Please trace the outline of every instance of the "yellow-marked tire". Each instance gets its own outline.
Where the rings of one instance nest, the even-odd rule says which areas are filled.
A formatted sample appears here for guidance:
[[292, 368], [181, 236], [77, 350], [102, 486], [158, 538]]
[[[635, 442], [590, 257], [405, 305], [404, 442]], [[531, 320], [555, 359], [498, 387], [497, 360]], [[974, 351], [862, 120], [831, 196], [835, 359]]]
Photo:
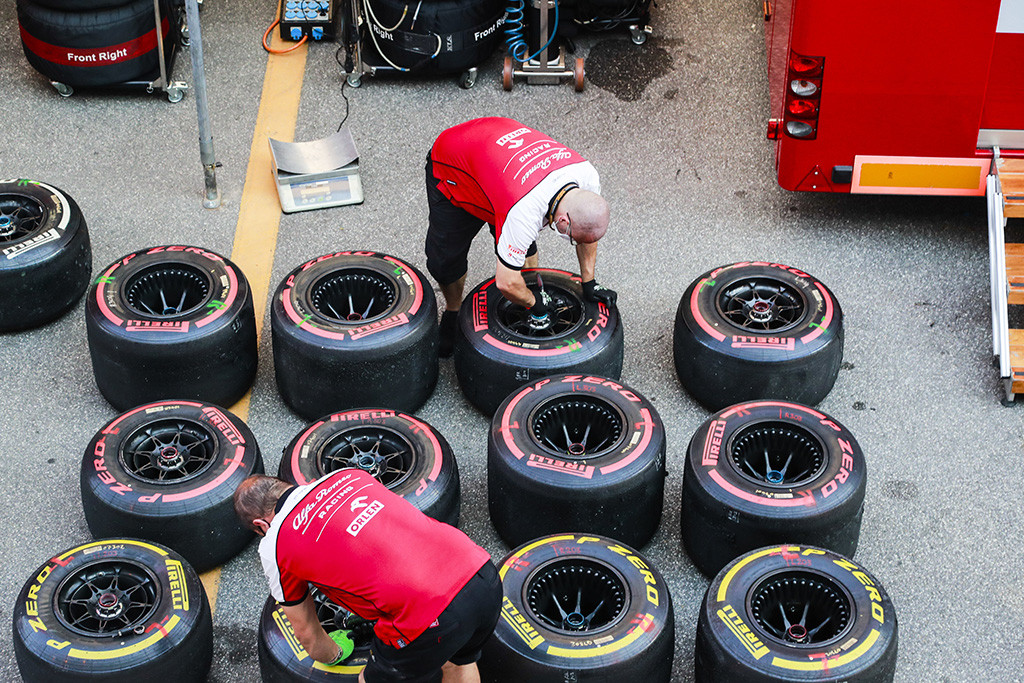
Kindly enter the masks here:
[[359, 674], [369, 661], [373, 623], [361, 619], [334, 604], [315, 588], [311, 588], [321, 625], [329, 632], [341, 628], [351, 630], [356, 647], [352, 655], [341, 664], [333, 667], [313, 660], [306, 652], [295, 636], [291, 624], [281, 608], [272, 597], [268, 597], [261, 615], [258, 633], [258, 656], [263, 683], [290, 683], [296, 681], [317, 681], [331, 683], [357, 683]]
[[740, 557], [723, 569], [711, 582], [700, 609], [696, 634], [695, 667], [697, 683], [793, 681], [877, 683], [893, 681], [897, 656], [897, 620], [894, 605], [877, 580], [858, 564], [841, 555], [813, 546], [781, 545], [758, 549]]
[[19, 595], [13, 612], [13, 636], [16, 659], [22, 676], [27, 682], [92, 681], [135, 683], [142, 681], [204, 681], [210, 667], [213, 647], [211, 613], [202, 584], [193, 568], [177, 553], [159, 544], [133, 539], [104, 539], [68, 549], [42, 564], [27, 581]]
[[606, 537], [567, 533], [536, 539], [514, 550], [503, 560], [500, 572], [503, 588], [502, 612], [493, 636], [488, 640], [479, 664], [483, 680], [501, 682], [560, 683], [590, 683], [619, 681], [668, 682], [671, 677], [674, 642], [674, 622], [671, 596], [663, 577], [636, 550]]

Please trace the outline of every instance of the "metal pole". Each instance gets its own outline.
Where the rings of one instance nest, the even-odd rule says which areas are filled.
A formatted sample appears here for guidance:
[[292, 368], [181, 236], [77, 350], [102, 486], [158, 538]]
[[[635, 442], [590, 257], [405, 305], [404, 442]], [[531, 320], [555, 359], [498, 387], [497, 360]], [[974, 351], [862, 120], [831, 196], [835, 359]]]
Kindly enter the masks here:
[[186, 0], [186, 11], [190, 42], [190, 51], [193, 75], [193, 90], [196, 96], [201, 160], [204, 168], [205, 194], [203, 205], [206, 208], [217, 208], [220, 204], [220, 197], [216, 181], [216, 165], [211, 126], [210, 127], [202, 46], [202, 37], [197, 0]]

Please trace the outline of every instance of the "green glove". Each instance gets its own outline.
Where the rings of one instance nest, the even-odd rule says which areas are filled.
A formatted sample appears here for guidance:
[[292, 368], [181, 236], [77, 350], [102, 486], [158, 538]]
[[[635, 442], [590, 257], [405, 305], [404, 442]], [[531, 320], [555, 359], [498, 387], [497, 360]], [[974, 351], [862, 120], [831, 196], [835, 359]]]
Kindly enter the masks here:
[[351, 636], [351, 631], [342, 629], [333, 631], [328, 634], [331, 639], [339, 646], [340, 650], [339, 656], [333, 661], [329, 663], [332, 666], [340, 664], [350, 657], [354, 650], [354, 643]]

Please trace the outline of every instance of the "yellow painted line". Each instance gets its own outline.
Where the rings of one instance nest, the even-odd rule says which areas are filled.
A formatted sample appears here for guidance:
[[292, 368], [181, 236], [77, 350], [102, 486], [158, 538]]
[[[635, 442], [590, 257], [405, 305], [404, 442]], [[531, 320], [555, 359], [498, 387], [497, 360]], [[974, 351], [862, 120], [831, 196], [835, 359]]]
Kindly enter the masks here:
[[[273, 177], [268, 138], [293, 141], [308, 49], [305, 44], [292, 52], [280, 55], [269, 54], [241, 200], [231, 259], [246, 276], [252, 292], [257, 330], [257, 344], [260, 337], [269, 290], [281, 213], [277, 192]], [[216, 568], [200, 575], [210, 602], [211, 611], [215, 610], [222, 569]], [[243, 421], [247, 421], [251, 396], [251, 389], [230, 410]], [[275, 29], [270, 41], [271, 48], [282, 49], [295, 44], [282, 41]]]

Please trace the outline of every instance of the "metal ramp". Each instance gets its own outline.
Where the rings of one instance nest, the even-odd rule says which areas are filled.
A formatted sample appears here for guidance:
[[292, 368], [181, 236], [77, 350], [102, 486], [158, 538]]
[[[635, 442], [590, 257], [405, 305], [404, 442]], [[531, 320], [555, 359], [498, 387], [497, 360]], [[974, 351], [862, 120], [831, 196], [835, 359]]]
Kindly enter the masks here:
[[1011, 405], [1017, 395], [1024, 393], [1024, 243], [1006, 242], [1007, 226], [1011, 218], [1017, 223], [1024, 219], [1024, 158], [1003, 158], [998, 147], [993, 149], [993, 161], [987, 183], [988, 226], [989, 230], [991, 299], [994, 356], [997, 362], [1004, 391], [1003, 405]]

